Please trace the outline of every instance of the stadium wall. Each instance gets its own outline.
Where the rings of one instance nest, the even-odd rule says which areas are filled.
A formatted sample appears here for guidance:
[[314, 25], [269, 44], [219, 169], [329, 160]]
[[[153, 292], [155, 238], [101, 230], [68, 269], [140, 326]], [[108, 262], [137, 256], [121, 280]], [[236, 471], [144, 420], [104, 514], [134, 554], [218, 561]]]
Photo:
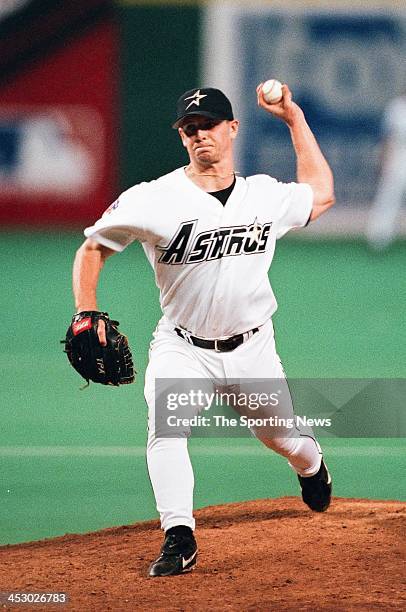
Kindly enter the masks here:
[[[29, 0], [22, 6], [39, 18], [29, 30], [33, 43], [4, 67], [5, 52], [1, 55], [0, 103], [0, 224], [4, 225], [83, 225], [94, 220], [122, 190], [139, 181], [152, 179], [187, 161], [175, 130], [170, 129], [177, 95], [188, 88], [208, 84], [223, 88], [232, 100], [237, 116], [243, 121], [236, 164], [241, 174], [267, 171], [283, 181], [295, 179], [294, 158], [286, 128], [257, 111], [254, 93], [256, 83], [268, 76], [278, 76], [290, 84], [330, 162], [336, 178], [337, 205], [332, 213], [310, 227], [309, 236], [340, 231], [345, 234], [362, 233], [365, 215], [376, 187], [379, 163], [382, 111], [388, 99], [406, 87], [406, 73], [402, 70], [406, 41], [406, 21], [399, 2], [367, 2], [355, 7], [351, 3], [290, 1], [287, 6], [279, 2], [215, 2], [193, 1], [91, 0], [86, 4], [94, 18], [80, 18], [78, 3]], [[14, 51], [9, 39], [2, 45], [5, 28], [18, 22], [19, 11], [0, 20], [0, 49]], [[42, 25], [55, 23], [56, 7], [64, 7], [56, 34]], [[22, 142], [31, 141], [26, 157], [32, 162], [27, 171], [21, 159]]]

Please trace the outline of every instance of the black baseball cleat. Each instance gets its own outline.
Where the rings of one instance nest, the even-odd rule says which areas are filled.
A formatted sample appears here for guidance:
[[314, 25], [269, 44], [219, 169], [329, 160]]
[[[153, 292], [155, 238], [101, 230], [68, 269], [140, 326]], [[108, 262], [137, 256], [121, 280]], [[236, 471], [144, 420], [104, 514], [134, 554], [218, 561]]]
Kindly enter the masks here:
[[302, 477], [298, 475], [298, 477], [302, 491], [302, 499], [314, 512], [325, 512], [329, 506], [331, 501], [332, 485], [331, 477], [322, 458], [320, 469], [316, 475], [309, 477]]
[[160, 577], [182, 574], [190, 571], [196, 563], [197, 557], [197, 544], [192, 531], [190, 529], [190, 535], [182, 535], [171, 533], [167, 533], [159, 556], [151, 565], [149, 571], [149, 576], [154, 577], [162, 576]]

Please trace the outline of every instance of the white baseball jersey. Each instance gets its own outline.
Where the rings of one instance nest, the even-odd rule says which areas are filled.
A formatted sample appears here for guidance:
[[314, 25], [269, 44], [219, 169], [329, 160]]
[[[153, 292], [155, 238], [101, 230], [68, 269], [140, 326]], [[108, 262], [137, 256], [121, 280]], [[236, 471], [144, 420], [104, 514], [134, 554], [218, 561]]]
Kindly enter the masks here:
[[134, 240], [140, 241], [155, 273], [163, 313], [174, 326], [180, 326], [197, 336], [205, 338], [217, 338], [230, 336], [247, 331], [266, 322], [276, 310], [277, 304], [267, 275], [273, 258], [276, 240], [292, 228], [304, 226], [312, 211], [313, 193], [310, 185], [294, 183], [284, 184], [266, 175], [257, 175], [246, 178], [239, 177], [225, 206], [220, 201], [197, 186], [187, 177], [182, 167], [154, 181], [139, 184], [126, 191], [114, 202], [94, 225], [85, 229], [86, 236], [116, 251], [121, 251]]
[[394, 137], [397, 140], [404, 145], [406, 141], [406, 96], [400, 96], [390, 101], [384, 112], [383, 125], [384, 131], [386, 135]]
[[379, 249], [384, 248], [395, 238], [397, 231], [397, 218], [405, 198], [406, 186], [406, 96], [400, 96], [390, 101], [385, 111], [383, 121], [383, 129], [387, 140], [384, 161], [381, 175], [379, 180], [375, 197], [370, 213], [366, 230], [367, 236], [372, 246]]

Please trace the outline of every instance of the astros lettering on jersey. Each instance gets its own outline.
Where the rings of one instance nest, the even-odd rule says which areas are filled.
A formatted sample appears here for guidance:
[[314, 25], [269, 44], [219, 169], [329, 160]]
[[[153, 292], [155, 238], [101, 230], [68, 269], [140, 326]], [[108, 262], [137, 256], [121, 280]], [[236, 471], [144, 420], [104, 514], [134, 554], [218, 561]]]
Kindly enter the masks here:
[[244, 332], [267, 321], [276, 310], [277, 304], [268, 279], [268, 271], [272, 262], [276, 240], [293, 228], [305, 226], [312, 210], [313, 191], [309, 185], [296, 183], [284, 184], [266, 175], [258, 175], [246, 178], [237, 177], [235, 186], [225, 206], [215, 198], [198, 187], [187, 177], [183, 167], [153, 181], [137, 185], [124, 192], [93, 226], [86, 228], [85, 235], [116, 251], [121, 251], [135, 240], [139, 240], [155, 273], [163, 313], [174, 325], [182, 327], [194, 335], [206, 338], [230, 336]]

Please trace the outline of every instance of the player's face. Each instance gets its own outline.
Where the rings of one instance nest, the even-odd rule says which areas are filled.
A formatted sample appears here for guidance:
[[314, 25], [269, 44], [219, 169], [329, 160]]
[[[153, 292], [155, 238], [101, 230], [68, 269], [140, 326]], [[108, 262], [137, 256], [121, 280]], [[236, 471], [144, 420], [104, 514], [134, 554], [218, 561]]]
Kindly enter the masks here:
[[212, 164], [221, 161], [232, 153], [232, 143], [236, 136], [238, 131], [238, 120], [226, 121], [212, 119], [202, 116], [193, 116], [183, 122], [179, 130], [182, 142], [189, 154], [190, 160], [206, 165]]

